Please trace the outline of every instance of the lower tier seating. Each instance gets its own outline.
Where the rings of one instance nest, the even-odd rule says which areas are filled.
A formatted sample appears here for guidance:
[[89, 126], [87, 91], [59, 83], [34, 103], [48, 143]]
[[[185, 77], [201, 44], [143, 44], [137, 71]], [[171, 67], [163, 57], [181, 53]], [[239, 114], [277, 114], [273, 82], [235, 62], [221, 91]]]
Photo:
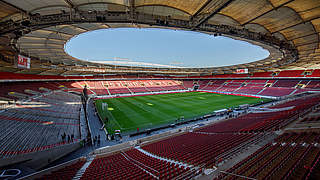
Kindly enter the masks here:
[[194, 177], [200, 173], [199, 171], [183, 165], [152, 157], [143, 153], [138, 150], [133, 148], [123, 152], [119, 152], [112, 155], [105, 156], [94, 159], [81, 178], [82, 179], [141, 179], [189, 179], [192, 177]]
[[65, 91], [71, 91], [79, 93], [83, 92], [84, 87], [87, 87], [87, 94], [104, 95], [129, 94], [133, 93], [152, 92], [163, 91], [184, 90], [193, 87], [194, 83], [198, 84], [200, 90], [204, 90], [226, 92], [238, 93], [254, 95], [258, 95], [278, 97], [299, 93], [310, 90], [315, 91], [320, 90], [320, 80], [242, 80], [230, 80], [198, 80], [194, 81], [188, 80], [183, 81], [169, 80], [133, 80], [111, 81], [77, 81], [41, 82], [23, 83], [24, 82], [16, 83], [4, 83], [0, 84], [1, 87], [0, 92], [0, 100], [15, 100], [28, 99], [36, 95], [54, 90], [61, 89]]
[[47, 174], [41, 177], [42, 178], [37, 178], [37, 180], [44, 180], [42, 179], [51, 180], [60, 180], [62, 179], [71, 180], [81, 168], [85, 163], [86, 161], [81, 160], [74, 163], [72, 164], [64, 167], [60, 169], [54, 171], [49, 174]]
[[231, 149], [236, 147], [252, 138], [255, 135], [249, 134], [213, 134], [191, 133], [187, 133], [182, 135], [173, 137], [154, 143], [141, 147], [147, 151], [158, 156], [183, 162], [194, 165], [200, 166], [211, 166], [215, 164], [217, 160], [216, 158], [220, 155]]
[[106, 157], [98, 158], [94, 159], [83, 175], [82, 175], [81, 179], [85, 180], [110, 179], [129, 180], [134, 179], [147, 179], [145, 180], [157, 179], [151, 175], [147, 172], [145, 171], [139, 166], [135, 164], [127, 158], [121, 153], [115, 153], [117, 154], [110, 155]]
[[280, 129], [286, 125], [293, 120], [297, 119], [299, 115], [303, 114], [307, 111], [313, 106], [317, 105], [320, 99], [319, 95], [314, 96], [310, 96], [296, 99], [279, 104], [269, 107], [270, 109], [289, 108], [289, 109], [277, 111], [267, 112], [254, 112], [241, 116], [224, 121], [215, 123], [200, 129], [199, 132], [220, 133], [245, 132], [261, 132]]
[[290, 88], [282, 88], [272, 87], [268, 87], [266, 88], [258, 94], [260, 95], [269, 96], [279, 97], [288, 95], [294, 91], [296, 89]]
[[[314, 179], [317, 179], [320, 177], [315, 168], [318, 164], [318, 161], [320, 157], [320, 148], [318, 145], [320, 141], [320, 133], [286, 133], [277, 138], [273, 143], [269, 143], [228, 170], [227, 172], [247, 177], [258, 179], [308, 179], [312, 177], [318, 177]], [[221, 173], [216, 179], [237, 179], [236, 176]]]

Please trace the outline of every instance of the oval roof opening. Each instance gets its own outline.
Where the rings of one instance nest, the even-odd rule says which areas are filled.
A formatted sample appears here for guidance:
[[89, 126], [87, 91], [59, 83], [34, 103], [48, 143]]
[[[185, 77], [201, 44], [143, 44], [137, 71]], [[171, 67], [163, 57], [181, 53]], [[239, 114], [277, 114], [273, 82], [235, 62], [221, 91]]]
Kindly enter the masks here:
[[222, 36], [216, 36], [197, 32], [154, 28], [115, 28], [113, 29], [104, 29], [92, 31], [78, 35], [68, 41], [65, 47], [65, 51], [70, 55], [79, 59], [94, 62], [117, 65], [139, 66], [146, 67], [167, 67], [171, 68], [182, 67], [194, 68], [201, 67], [216, 67], [240, 64], [252, 62], [269, 57], [269, 52], [261, 47], [250, 43]]

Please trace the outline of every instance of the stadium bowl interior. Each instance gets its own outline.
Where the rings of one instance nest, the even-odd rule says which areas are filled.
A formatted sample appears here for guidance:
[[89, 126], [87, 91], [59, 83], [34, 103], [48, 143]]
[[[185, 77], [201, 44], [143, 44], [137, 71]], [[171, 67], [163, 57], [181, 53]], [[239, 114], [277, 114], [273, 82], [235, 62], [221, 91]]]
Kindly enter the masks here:
[[[92, 0], [0, 0], [0, 79], [1, 83], [0, 98], [0, 178], [17, 179], [201, 179], [320, 179], [320, 108], [319, 104], [320, 78], [320, 1], [314, 0]], [[248, 42], [268, 50], [270, 54], [267, 58], [252, 62], [220, 67], [182, 68], [146, 67], [95, 63], [72, 57], [65, 52], [65, 45], [72, 38], [80, 34], [100, 29], [123, 28], [160, 28], [192, 31], [231, 38]]]

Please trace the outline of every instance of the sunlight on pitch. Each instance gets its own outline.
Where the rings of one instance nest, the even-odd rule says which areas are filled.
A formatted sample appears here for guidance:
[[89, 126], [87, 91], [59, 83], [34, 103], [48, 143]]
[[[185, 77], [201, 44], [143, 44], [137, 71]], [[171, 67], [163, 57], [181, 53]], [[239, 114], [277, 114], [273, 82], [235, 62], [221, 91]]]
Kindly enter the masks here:
[[145, 103], [148, 104], [146, 105], [153, 106], [153, 104], [151, 103]]
[[106, 109], [110, 110], [108, 111], [111, 111], [115, 109], [110, 107]]

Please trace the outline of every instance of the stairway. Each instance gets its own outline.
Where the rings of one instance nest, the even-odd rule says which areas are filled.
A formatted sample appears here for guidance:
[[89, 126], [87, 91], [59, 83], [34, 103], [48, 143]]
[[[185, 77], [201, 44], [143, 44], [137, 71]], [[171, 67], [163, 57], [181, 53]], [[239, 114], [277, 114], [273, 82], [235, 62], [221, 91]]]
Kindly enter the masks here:
[[80, 180], [80, 179], [85, 172], [86, 170], [90, 165], [94, 159], [96, 157], [92, 156], [94, 157], [90, 157], [84, 165], [79, 170], [73, 178], [73, 180]]
[[187, 164], [177, 161], [172, 160], [165, 158], [154, 155], [144, 150], [140, 147], [139, 146], [134, 148], [145, 154], [153, 158], [165, 161], [176, 164], [180, 166], [184, 166], [186, 169], [187, 167], [191, 168], [194, 166]]

